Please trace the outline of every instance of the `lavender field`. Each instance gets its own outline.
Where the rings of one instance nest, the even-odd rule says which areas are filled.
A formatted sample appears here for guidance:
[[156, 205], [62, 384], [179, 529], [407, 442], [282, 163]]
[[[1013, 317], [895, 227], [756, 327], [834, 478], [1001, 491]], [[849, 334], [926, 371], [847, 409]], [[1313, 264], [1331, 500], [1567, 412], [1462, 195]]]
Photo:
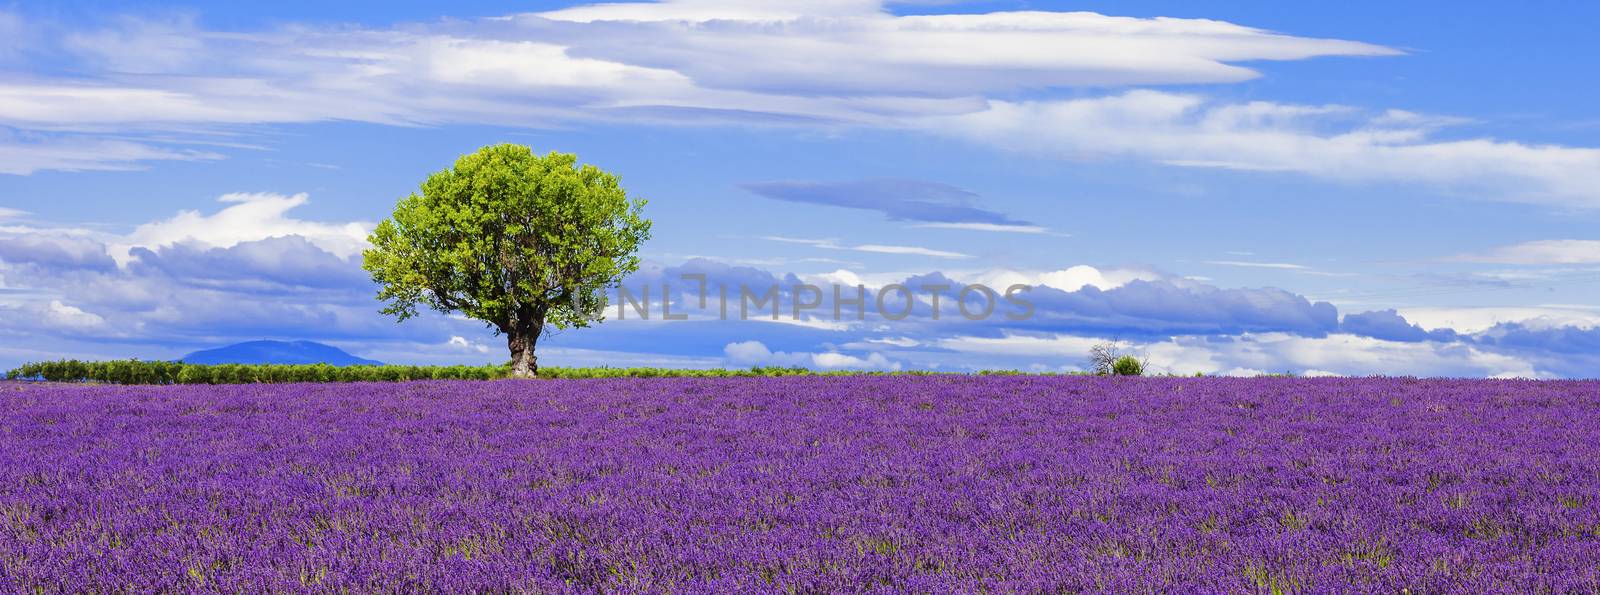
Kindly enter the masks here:
[[1375, 379], [858, 376], [826, 377], [143, 387], [0, 384], [0, 592], [211, 590], [489, 591], [990, 592], [1085, 591], [1600, 592], [1600, 383]]

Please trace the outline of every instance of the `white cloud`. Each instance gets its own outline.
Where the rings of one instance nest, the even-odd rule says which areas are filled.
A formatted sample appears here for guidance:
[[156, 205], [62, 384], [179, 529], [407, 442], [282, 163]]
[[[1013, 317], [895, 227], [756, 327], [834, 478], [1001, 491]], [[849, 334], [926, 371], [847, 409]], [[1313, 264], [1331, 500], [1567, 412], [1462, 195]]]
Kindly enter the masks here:
[[1524, 377], [1539, 377], [1531, 362], [1515, 357], [1491, 352], [1467, 345], [1426, 342], [1398, 342], [1341, 334], [1315, 338], [1276, 333], [1246, 334], [1225, 342], [1208, 341], [1202, 338], [1182, 338], [1148, 345], [1143, 348], [1156, 369], [1182, 374], [1241, 368], [1279, 372], [1303, 373], [1308, 370], [1345, 375], [1396, 375], [1489, 377], [1508, 374]]
[[64, 303], [58, 300], [51, 300], [46, 313], [46, 317], [51, 323], [75, 330], [86, 330], [96, 328], [105, 325], [105, 319], [98, 315]]
[[[122, 140], [53, 135], [42, 138], [24, 139], [0, 129], [0, 174], [26, 175], [43, 170], [69, 171], [118, 170], [140, 169], [143, 162], [158, 161], [190, 161], [218, 159], [222, 156], [215, 153], [186, 149], [170, 149], [146, 143]], [[0, 103], [0, 114], [6, 109]], [[0, 84], [0, 95], [5, 91]]]
[[864, 340], [866, 343], [887, 345], [897, 347], [913, 347], [920, 344], [918, 340], [907, 337], [892, 337], [888, 338], [872, 338]]
[[[1166, 18], [1143, 19], [1107, 16], [1093, 13], [1033, 11], [913, 16], [894, 16], [882, 11], [880, 2], [843, 0], [812, 2], [698, 0], [604, 5], [523, 16], [516, 21], [534, 28], [544, 19], [586, 22], [609, 20], [607, 34], [572, 41], [575, 54], [674, 69], [706, 87], [768, 91], [822, 90], [844, 96], [890, 91], [907, 96], [960, 95], [1067, 86], [1235, 82], [1254, 78], [1258, 73], [1234, 63], [1257, 60], [1298, 60], [1318, 56], [1397, 55], [1395, 50], [1357, 42], [1299, 38], [1213, 20]], [[636, 51], [642, 42], [652, 49], [647, 55]]]
[[1600, 240], [1586, 240], [1564, 239], [1533, 241], [1501, 247], [1479, 254], [1465, 255], [1457, 258], [1464, 261], [1524, 265], [1583, 264], [1600, 264]]
[[794, 318], [789, 314], [793, 311], [782, 312], [780, 317], [776, 319], [760, 316], [753, 312], [749, 320], [756, 323], [789, 325], [812, 329], [837, 332], [851, 330], [861, 325], [853, 321], [833, 320], [826, 318], [827, 314], [818, 315], [802, 309], [802, 318]]
[[945, 229], [1009, 233], [1038, 234], [1046, 233], [1048, 229], [1041, 226], [1031, 225], [1020, 225], [985, 223], [925, 223], [912, 226], [922, 228]]
[[483, 354], [490, 353], [490, 348], [486, 345], [471, 341], [461, 336], [451, 336], [446, 343], [448, 347], [464, 351], [470, 351]]
[[[1043, 286], [1070, 292], [1090, 287], [1102, 290], [1115, 289], [1136, 280], [1154, 281], [1172, 278], [1153, 271], [1127, 268], [1099, 268], [1087, 265], [1075, 265], [1064, 269], [1049, 271], [1002, 269], [974, 270], [944, 270], [942, 274], [959, 283], [982, 284], [1002, 293], [1014, 284], [1035, 287]], [[806, 276], [808, 281], [824, 285], [834, 284], [849, 288], [860, 284], [873, 289], [900, 282], [916, 274], [902, 271], [861, 272], [839, 269], [829, 273]], [[767, 238], [782, 241], [810, 243], [806, 240]]]
[[1565, 327], [1588, 329], [1600, 327], [1600, 314], [1591, 307], [1574, 306], [1570, 307], [1549, 306], [1497, 307], [1404, 307], [1396, 309], [1405, 319], [1426, 329], [1450, 329], [1467, 334], [1483, 332], [1501, 323], [1516, 323], [1532, 329], [1551, 329]]
[[0, 219], [17, 218], [30, 214], [26, 211], [11, 208], [0, 207]]
[[761, 238], [770, 241], [807, 245], [830, 250], [843, 250], [870, 253], [923, 256], [946, 259], [970, 259], [971, 255], [916, 246], [870, 244], [850, 245], [840, 244], [837, 240], [827, 239], [796, 238], [777, 236], [766, 236]]
[[880, 370], [898, 370], [901, 365], [888, 361], [882, 354], [874, 353], [864, 358], [832, 352], [810, 354], [815, 366], [826, 369], [857, 369]]
[[818, 281], [820, 281], [819, 285], [838, 285], [844, 287], [852, 287], [866, 285], [861, 276], [847, 269], [837, 269], [830, 273], [826, 273], [813, 277]]
[[874, 16], [880, 14], [881, 2], [874, 0], [664, 0], [657, 2], [635, 2], [601, 3], [539, 13], [540, 17], [558, 20], [581, 22], [608, 21], [634, 21], [638, 22], [661, 21], [701, 22], [714, 20], [729, 21], [784, 21], [810, 17]]
[[1245, 261], [1206, 261], [1207, 264], [1223, 266], [1250, 268], [1276, 269], [1283, 270], [1305, 270], [1309, 268], [1302, 265], [1286, 263], [1257, 262]]
[[969, 255], [960, 253], [913, 246], [885, 245], [873, 244], [850, 246], [848, 249], [862, 252], [875, 253], [926, 256], [949, 259], [965, 259], [972, 257]]
[[[46, 71], [0, 85], [0, 124], [34, 131], [128, 132], [343, 120], [405, 125], [463, 123], [541, 127], [575, 119], [679, 123], [698, 120], [901, 127], [909, 117], [983, 110], [983, 96], [1068, 86], [1234, 82], [1258, 76], [1239, 62], [1396, 54], [1392, 49], [1357, 42], [1302, 38], [1205, 19], [1144, 19], [1043, 11], [894, 17], [872, 0], [759, 1], [677, 0], [667, 2], [590, 5], [543, 13], [372, 28], [291, 24], [263, 31], [207, 31], [192, 18], [151, 19], [113, 18], [100, 30], [76, 30], [36, 43], [84, 75], [69, 78]], [[148, 160], [213, 158], [207, 153], [177, 151], [139, 142], [68, 138], [30, 145], [0, 144], [0, 172], [25, 173], [42, 169], [123, 169]], [[40, 28], [2, 12], [0, 32]], [[0, 44], [0, 55], [17, 49]]]
[[[1181, 337], [1145, 343], [1121, 343], [1123, 351], [1148, 360], [1151, 372], [1190, 375], [1198, 373], [1244, 376], [1286, 372], [1312, 376], [1339, 375], [1397, 375], [1490, 377], [1498, 376], [1543, 377], [1530, 361], [1466, 345], [1425, 342], [1405, 343], [1341, 334], [1318, 338], [1278, 333], [1244, 333], [1221, 342], [1202, 337]], [[1003, 356], [1012, 361], [1082, 363], [1092, 346], [1106, 339], [1068, 335], [1009, 335], [994, 337], [957, 336], [939, 340], [940, 347], [971, 356]]]
[[135, 246], [151, 248], [169, 246], [184, 242], [197, 242], [206, 246], [227, 248], [245, 242], [285, 236], [300, 236], [319, 248], [342, 258], [355, 256], [368, 246], [367, 237], [373, 225], [367, 222], [325, 223], [302, 220], [287, 215], [289, 211], [307, 203], [310, 197], [303, 193], [288, 196], [270, 193], [231, 193], [217, 199], [228, 206], [210, 215], [191, 210], [185, 210], [166, 220], [139, 225], [132, 233], [113, 242], [112, 256], [125, 264], [128, 249]]
[[1045, 336], [1007, 335], [1000, 337], [984, 337], [962, 336], [940, 339], [937, 343], [940, 347], [960, 352], [1018, 356], [1049, 356], [1075, 358], [1086, 358], [1094, 345], [1109, 342], [1100, 338], [1063, 335]]
[[896, 17], [873, 1], [740, 2], [700, 0], [596, 5], [537, 14], [375, 29], [295, 25], [259, 33], [201, 30], [193, 19], [156, 20], [120, 19], [105, 29], [67, 34], [60, 49], [106, 74], [98, 81], [37, 81], [0, 87], [0, 122], [39, 128], [111, 125], [274, 123], [344, 119], [392, 124], [452, 122], [537, 125], [555, 118], [606, 117], [600, 111], [668, 108], [756, 113], [857, 122], [884, 122], [884, 116], [976, 109], [975, 95], [1062, 86], [1234, 82], [1258, 75], [1234, 62], [1396, 54], [1394, 50], [1357, 42], [1300, 38], [1216, 21], [1193, 19], [1135, 19], [1087, 13], [1027, 12]]
[[993, 100], [985, 111], [927, 118], [922, 125], [927, 131], [987, 143], [998, 147], [1064, 159], [1135, 158], [1178, 166], [1293, 173], [1342, 182], [1395, 182], [1418, 183], [1495, 199], [1600, 209], [1600, 149], [1528, 144], [1487, 139], [1435, 140], [1430, 135], [1440, 122], [1365, 116], [1349, 107], [1295, 105], [1267, 102], [1217, 103], [1198, 95], [1142, 90], [1099, 98], [1018, 102]]
[[[0, 124], [26, 130], [121, 134], [279, 123], [343, 120], [403, 125], [460, 123], [544, 127], [575, 120], [663, 123], [728, 122], [923, 130], [1068, 159], [1121, 157], [1185, 166], [1288, 172], [1337, 181], [1419, 183], [1490, 199], [1600, 208], [1600, 150], [1488, 139], [1436, 140], [1432, 133], [1463, 120], [1390, 109], [1367, 115], [1350, 107], [1257, 102], [1220, 104], [1199, 95], [1143, 91], [1098, 98], [1018, 101], [996, 99], [1063, 88], [1237, 82], [1259, 75], [1240, 63], [1331, 56], [1384, 56], [1396, 50], [1358, 42], [1297, 37], [1209, 19], [1112, 17], [1093, 13], [1037, 11], [897, 16], [870, 0], [767, 1], [675, 0], [593, 5], [511, 17], [405, 25], [387, 29], [293, 25], [256, 32], [209, 31], [190, 19], [114, 21], [104, 30], [70, 32], [56, 48], [83, 78], [39, 75], [0, 85]], [[156, 160], [217, 158], [214, 154], [136, 140], [60, 135], [41, 141], [0, 140], [0, 172], [22, 174], [45, 169], [125, 169]], [[1036, 232], [1026, 225], [997, 231]]]
[[[1000, 290], [1014, 285], [1045, 286], [1069, 292], [1077, 291], [1085, 287], [1092, 287], [1102, 290], [1114, 289], [1136, 280], [1153, 281], [1163, 279], [1162, 275], [1148, 271], [1133, 269], [1102, 269], [1087, 265], [1076, 265], [1064, 269], [1053, 271], [1037, 271], [995, 270], [969, 276], [975, 281]], [[963, 276], [959, 273], [951, 273], [952, 276]]]
[[897, 370], [901, 368], [901, 364], [889, 360], [880, 353], [872, 353], [864, 358], [836, 352], [807, 353], [803, 352], [772, 352], [761, 342], [752, 340], [727, 344], [724, 349], [725, 360], [729, 365], [737, 367], [766, 366], [794, 366], [827, 370], [847, 369], [868, 370]]

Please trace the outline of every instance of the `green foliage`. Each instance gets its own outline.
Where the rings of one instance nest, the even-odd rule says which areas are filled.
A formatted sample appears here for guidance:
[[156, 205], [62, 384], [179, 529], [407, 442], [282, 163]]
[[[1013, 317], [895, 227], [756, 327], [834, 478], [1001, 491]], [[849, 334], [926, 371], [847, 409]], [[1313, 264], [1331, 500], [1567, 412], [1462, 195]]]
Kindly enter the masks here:
[[382, 311], [403, 321], [417, 314], [419, 305], [443, 312], [459, 312], [509, 336], [514, 363], [531, 362], [534, 343], [547, 326], [557, 329], [582, 328], [599, 319], [605, 305], [605, 292], [638, 268], [637, 247], [650, 236], [651, 222], [642, 217], [644, 199], [629, 199], [616, 177], [591, 165], [577, 165], [576, 155], [559, 153], [537, 156], [526, 146], [501, 143], [458, 158], [453, 167], [430, 175], [421, 185], [421, 192], [399, 200], [391, 219], [381, 222], [369, 238], [374, 247], [364, 252], [364, 267], [381, 287], [378, 297], [388, 304]]
[[1144, 372], [1144, 364], [1138, 359], [1132, 356], [1125, 355], [1118, 358], [1112, 363], [1111, 370], [1111, 375], [1122, 376], [1141, 376]]
[[[121, 360], [91, 362], [64, 360], [25, 364], [5, 374], [7, 379], [61, 382], [83, 382], [113, 384], [211, 384], [385, 382], [428, 380], [494, 380], [512, 377], [511, 364], [479, 366], [410, 366], [398, 365], [338, 367], [326, 364], [298, 365], [250, 365], [232, 364], [204, 365], [157, 361]], [[959, 375], [955, 373], [914, 370], [890, 372], [816, 371], [798, 367], [756, 367], [748, 369], [678, 369], [672, 368], [560, 367], [541, 370], [540, 377], [554, 379], [651, 378], [706, 378], [875, 375]], [[978, 371], [979, 375], [1033, 375], [1014, 370]]]
[[478, 379], [485, 380], [508, 377], [509, 366], [446, 366], [430, 367], [408, 366], [359, 366], [339, 367], [326, 364], [296, 365], [249, 365], [233, 364], [203, 365], [156, 361], [122, 360], [91, 362], [63, 360], [50, 362], [28, 363], [8, 372], [5, 378], [15, 380], [38, 380], [56, 382], [84, 382], [114, 384], [239, 384], [266, 383], [403, 381], [437, 379]]

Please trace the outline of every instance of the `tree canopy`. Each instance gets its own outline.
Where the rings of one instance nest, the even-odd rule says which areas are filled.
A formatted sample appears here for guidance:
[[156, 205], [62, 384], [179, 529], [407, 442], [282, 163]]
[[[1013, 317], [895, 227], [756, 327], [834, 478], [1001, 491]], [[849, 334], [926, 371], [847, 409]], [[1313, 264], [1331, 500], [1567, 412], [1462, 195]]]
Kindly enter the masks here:
[[480, 320], [507, 337], [515, 377], [536, 376], [535, 342], [548, 329], [583, 328], [598, 320], [606, 302], [605, 292], [638, 268], [637, 248], [650, 234], [651, 223], [641, 215], [646, 200], [628, 197], [617, 177], [590, 164], [579, 165], [575, 155], [554, 152], [540, 157], [522, 145], [500, 143], [460, 157], [451, 168], [429, 175], [417, 192], [399, 200], [392, 217], [381, 222], [369, 238], [373, 247], [364, 252], [364, 267], [381, 287], [377, 298], [388, 303], [382, 311], [403, 321], [417, 315], [419, 306]]

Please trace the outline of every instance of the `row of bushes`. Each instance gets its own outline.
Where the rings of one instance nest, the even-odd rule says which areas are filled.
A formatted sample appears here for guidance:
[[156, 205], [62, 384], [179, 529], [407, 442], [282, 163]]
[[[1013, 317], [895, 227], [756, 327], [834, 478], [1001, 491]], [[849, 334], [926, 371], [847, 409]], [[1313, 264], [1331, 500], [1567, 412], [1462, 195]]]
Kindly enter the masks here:
[[257, 383], [393, 381], [436, 379], [494, 379], [509, 376], [509, 366], [336, 366], [325, 364], [293, 365], [252, 365], [232, 364], [204, 365], [162, 361], [121, 360], [95, 361], [63, 360], [48, 362], [28, 363], [8, 372], [5, 378], [16, 380], [39, 380], [57, 382], [94, 382], [116, 384], [234, 384]]
[[[119, 360], [97, 361], [64, 360], [25, 364], [7, 373], [6, 379], [60, 382], [92, 382], [114, 384], [239, 384], [262, 383], [404, 381], [423, 380], [487, 380], [507, 378], [510, 374], [509, 364], [494, 366], [334, 366], [326, 364], [294, 365], [249, 365], [233, 364], [205, 365], [163, 361]], [[768, 377], [806, 375], [843, 375], [864, 373], [851, 371], [820, 372], [798, 367], [758, 367], [747, 369], [676, 369], [672, 368], [548, 367], [539, 370], [540, 378], [565, 379], [611, 378], [665, 378]], [[925, 371], [892, 372], [892, 374], [911, 375], [937, 374]], [[982, 374], [1022, 374], [1016, 371], [987, 371]]]

